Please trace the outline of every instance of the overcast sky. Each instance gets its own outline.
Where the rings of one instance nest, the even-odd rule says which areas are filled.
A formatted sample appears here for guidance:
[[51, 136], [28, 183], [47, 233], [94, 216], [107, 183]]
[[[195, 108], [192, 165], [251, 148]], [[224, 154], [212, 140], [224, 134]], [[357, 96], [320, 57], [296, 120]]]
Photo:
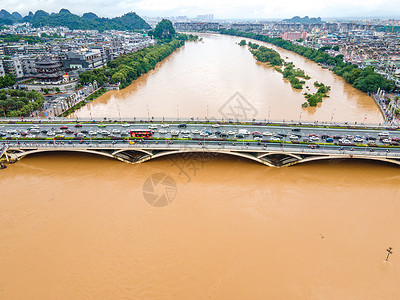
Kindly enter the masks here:
[[214, 14], [215, 18], [225, 19], [230, 18], [253, 18], [257, 19], [268, 18], [287, 18], [297, 15], [302, 16], [319, 17], [395, 17], [400, 18], [400, 0], [281, 0], [84, 0], [0, 0], [1, 7], [11, 12], [17, 11], [24, 15], [31, 11], [42, 9], [48, 12], [57, 12], [62, 8], [68, 8], [72, 13], [79, 14], [91, 11], [101, 16], [114, 17], [135, 10], [140, 16], [172, 16], [185, 15], [192, 17], [201, 14]]

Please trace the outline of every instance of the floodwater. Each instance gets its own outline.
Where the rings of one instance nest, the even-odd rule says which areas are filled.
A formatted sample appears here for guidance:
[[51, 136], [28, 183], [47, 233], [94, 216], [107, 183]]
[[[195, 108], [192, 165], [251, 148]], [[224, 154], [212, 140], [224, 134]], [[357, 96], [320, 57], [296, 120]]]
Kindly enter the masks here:
[[[286, 61], [292, 61], [299, 68], [303, 69], [312, 78], [304, 85], [310, 87], [311, 91], [315, 90], [313, 83], [318, 81], [331, 86], [330, 97], [325, 99], [317, 108], [302, 108], [301, 104], [305, 102], [304, 93], [306, 89], [301, 91], [292, 89], [289, 82], [283, 80], [282, 75], [273, 69], [255, 60], [247, 48], [237, 45], [241, 38], [220, 35], [202, 34], [203, 41], [189, 42], [156, 66], [156, 68], [140, 78], [124, 90], [109, 92], [75, 113], [71, 117], [88, 118], [102, 118], [106, 117], [119, 118], [134, 118], [143, 119], [164, 117], [177, 119], [188, 118], [242, 119], [297, 120], [380, 123], [384, 120], [373, 99], [366, 94], [355, 89], [330, 71], [322, 68], [315, 63], [296, 54], [261, 42], [256, 42], [276, 49]], [[239, 100], [236, 93], [240, 93]]]
[[[241, 159], [222, 156], [173, 156], [135, 165], [95, 156], [69, 153], [49, 153], [29, 156], [0, 172], [0, 299], [241, 299], [400, 299], [400, 293], [400, 217], [400, 169], [391, 165], [351, 160], [318, 162], [277, 169]], [[118, 116], [118, 106], [122, 117], [144, 116], [148, 107], [150, 116], [174, 117], [178, 106], [181, 116], [195, 116], [209, 107], [209, 117], [227, 112], [217, 107], [237, 91], [256, 109], [258, 119], [271, 105], [271, 118], [295, 118], [302, 111], [302, 118], [321, 119], [330, 117], [333, 109], [335, 120], [362, 121], [367, 112], [369, 120], [380, 122], [381, 118], [373, 100], [344, 83], [341, 79], [312, 63], [290, 53], [285, 54], [316, 80], [332, 86], [331, 97], [313, 111], [300, 109], [302, 94], [292, 90], [279, 73], [254, 61], [247, 49], [235, 45], [237, 38], [205, 35], [203, 42], [189, 43], [148, 74], [123, 91], [105, 95], [91, 105], [91, 114]], [[163, 195], [170, 203], [162, 208], [151, 204]], [[388, 247], [393, 247], [393, 254], [385, 261]], [[89, 111], [85, 108], [77, 113], [84, 117]]]
[[[314, 163], [278, 169], [239, 159], [213, 157], [200, 160], [196, 157], [167, 158], [136, 165], [132, 165], [100, 157], [59, 153], [28, 157], [0, 172], [0, 299], [400, 299], [399, 241], [400, 231], [400, 208], [399, 169], [390, 165], [350, 161]], [[160, 208], [150, 205], [142, 191], [147, 178], [158, 172], [171, 177], [176, 186], [172, 192], [169, 205]], [[167, 192], [158, 184], [153, 193], [159, 195]], [[388, 246], [393, 247], [394, 254], [385, 262]]]

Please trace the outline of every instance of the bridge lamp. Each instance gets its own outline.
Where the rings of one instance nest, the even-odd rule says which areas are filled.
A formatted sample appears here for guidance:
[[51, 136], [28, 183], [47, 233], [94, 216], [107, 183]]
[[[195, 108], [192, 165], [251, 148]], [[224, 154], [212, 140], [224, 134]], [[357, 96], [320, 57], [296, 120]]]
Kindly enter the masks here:
[[390, 247], [387, 249], [386, 250], [388, 253], [386, 259], [387, 262], [388, 260], [388, 259], [391, 253], [392, 254], [393, 254], [392, 249], [392, 247]]

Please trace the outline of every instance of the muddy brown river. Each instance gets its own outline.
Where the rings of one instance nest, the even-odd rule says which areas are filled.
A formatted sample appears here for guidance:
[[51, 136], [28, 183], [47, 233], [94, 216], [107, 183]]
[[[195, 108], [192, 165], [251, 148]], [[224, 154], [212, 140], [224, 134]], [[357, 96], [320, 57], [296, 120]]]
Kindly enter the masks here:
[[[0, 172], [0, 299], [336, 299], [399, 299], [400, 295], [400, 217], [400, 169], [391, 165], [351, 160], [327, 161], [277, 169], [241, 159], [222, 156], [172, 156], [136, 165], [128, 164], [96, 156], [67, 153], [30, 155]], [[237, 91], [256, 109], [259, 119], [271, 108], [271, 119], [297, 118], [301, 110], [303, 119], [317, 120], [330, 119], [333, 111], [335, 120], [363, 121], [366, 113], [369, 121], [380, 122], [382, 118], [372, 99], [349, 86], [326, 70], [293, 54], [282, 51], [315, 80], [321, 81], [332, 86], [331, 96], [315, 110], [302, 110], [303, 96], [289, 87], [279, 73], [255, 62], [247, 50], [235, 44], [239, 38], [206, 35], [203, 42], [189, 43], [148, 74], [123, 91], [110, 93], [91, 104], [90, 111], [94, 116], [148, 116], [163, 116], [173, 118], [179, 109], [180, 116], [206, 117], [208, 107], [209, 117], [221, 114], [219, 107]], [[158, 207], [151, 204], [162, 195], [169, 201], [168, 205]], [[77, 113], [82, 117], [87, 116], [89, 109], [85, 108]], [[393, 254], [385, 261], [388, 247], [393, 247]]]
[[[317, 108], [302, 108], [301, 104], [305, 102], [304, 95], [305, 89], [301, 91], [292, 89], [289, 82], [283, 80], [282, 75], [273, 69], [255, 60], [247, 48], [237, 45], [241, 38], [218, 35], [201, 35], [203, 42], [190, 42], [170, 56], [151, 71], [137, 80], [126, 89], [107, 93], [75, 113], [71, 117], [94, 118], [113, 117], [146, 119], [151, 118], [214, 118], [219, 119], [224, 118], [285, 120], [340, 121], [378, 123], [383, 121], [380, 111], [372, 98], [349, 85], [340, 77], [310, 61], [294, 53], [260, 42], [256, 42], [276, 49], [286, 61], [291, 61], [299, 68], [303, 69], [312, 78], [305, 83], [313, 91], [313, 83], [318, 80], [331, 87], [330, 97], [325, 99]], [[244, 109], [230, 111], [230, 107], [239, 107], [235, 94], [240, 93]]]

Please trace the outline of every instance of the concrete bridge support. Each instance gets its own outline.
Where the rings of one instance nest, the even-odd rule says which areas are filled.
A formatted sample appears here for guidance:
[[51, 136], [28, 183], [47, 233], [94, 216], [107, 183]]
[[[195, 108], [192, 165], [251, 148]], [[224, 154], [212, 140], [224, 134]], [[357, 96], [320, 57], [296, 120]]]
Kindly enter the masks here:
[[308, 153], [300, 152], [302, 153], [263, 150], [259, 151], [249, 150], [245, 149], [241, 150], [221, 149], [199, 148], [138, 148], [140, 147], [132, 148], [128, 147], [124, 148], [101, 147], [70, 147], [64, 146], [51, 147], [47, 146], [45, 147], [26, 147], [22, 148], [12, 147], [4, 147], [0, 152], [0, 159], [10, 163], [15, 162], [29, 155], [37, 153], [54, 152], [75, 152], [99, 155], [109, 158], [115, 159], [123, 162], [136, 164], [159, 158], [190, 153], [206, 153], [210, 155], [227, 155], [247, 159], [271, 167], [282, 167], [295, 165], [301, 163], [324, 160], [339, 159], [361, 159], [386, 162], [400, 166], [400, 157], [392, 157], [372, 155], [352, 155], [348, 153], [333, 154], [323, 153]]

